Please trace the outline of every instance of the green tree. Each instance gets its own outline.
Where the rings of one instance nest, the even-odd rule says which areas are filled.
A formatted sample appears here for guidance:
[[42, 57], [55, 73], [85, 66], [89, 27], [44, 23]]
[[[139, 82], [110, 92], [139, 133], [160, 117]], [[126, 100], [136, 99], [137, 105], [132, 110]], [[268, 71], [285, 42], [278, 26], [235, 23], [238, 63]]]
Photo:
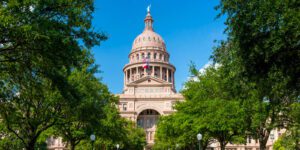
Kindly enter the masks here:
[[[116, 149], [116, 144], [120, 144], [120, 149], [129, 150], [134, 149], [138, 150], [143, 148], [146, 144], [146, 142], [144, 130], [138, 127], [133, 122], [121, 117], [118, 110], [116, 106], [118, 99], [115, 97], [111, 97], [111, 98], [106, 104], [102, 109], [104, 117], [98, 118], [100, 121], [100, 125], [93, 126], [93, 132], [96, 136], [96, 139], [94, 143], [94, 149]], [[80, 142], [76, 148], [81, 150], [90, 149], [91, 147], [91, 142], [88, 136]]]
[[168, 116], [164, 116], [160, 117], [157, 127], [157, 131], [155, 135], [155, 142], [154, 149], [166, 149], [170, 148], [173, 149], [185, 149], [192, 150], [197, 148], [198, 141], [197, 140], [196, 136], [198, 133], [202, 133], [203, 137], [201, 141], [202, 148], [205, 149], [211, 141], [211, 137], [208, 136], [205, 131], [201, 130], [194, 117], [190, 115], [182, 113], [180, 111], [172, 114]]
[[126, 120], [120, 116], [119, 112], [117, 108], [118, 99], [115, 99], [115, 101], [113, 101], [111, 105], [106, 105], [104, 108], [105, 116], [101, 121], [102, 126], [101, 128], [97, 128], [96, 134], [99, 138], [95, 141], [95, 146], [101, 147], [104, 149], [110, 149], [115, 148], [116, 144], [120, 144], [122, 146], [124, 142], [124, 140], [127, 140], [126, 136], [127, 132], [126, 130], [127, 124]]
[[299, 144], [300, 138], [300, 129], [294, 128], [287, 130], [274, 144], [273, 149], [276, 150], [298, 150], [300, 147], [300, 142]]
[[22, 149], [23, 147], [23, 146], [20, 139], [19, 139], [13, 134], [8, 132], [5, 126], [1, 121], [1, 118], [0, 120], [0, 149], [11, 150], [18, 149]]
[[290, 107], [291, 109], [288, 119], [290, 119], [290, 121], [286, 122], [290, 124], [287, 129], [287, 130], [275, 143], [273, 148], [275, 149], [273, 150], [289, 150], [300, 149], [300, 105], [299, 103], [295, 103]]
[[[197, 132], [201, 132], [205, 137], [202, 144], [204, 146], [208, 145], [211, 139], [216, 139], [220, 144], [222, 150], [224, 150], [227, 143], [232, 142], [239, 143], [244, 142], [246, 125], [245, 121], [246, 115], [244, 110], [242, 107], [240, 92], [241, 88], [235, 88], [239, 85], [234, 82], [235, 75], [229, 74], [226, 71], [223, 66], [212, 66], [206, 69], [204, 73], [199, 73], [192, 64], [191, 73], [195, 76], [185, 84], [185, 88], [182, 92], [186, 101], [178, 104], [175, 107], [177, 111], [173, 116], [167, 117], [158, 124], [157, 139], [162, 140], [165, 138], [167, 144], [172, 144], [169, 142], [175, 141], [174, 139], [179, 140], [175, 142], [181, 141], [183, 145], [190, 146], [197, 142], [196, 137]], [[193, 150], [193, 147], [189, 148]]]
[[[118, 113], [118, 118], [113, 118], [116, 120], [110, 121], [106, 121], [109, 119], [104, 119], [102, 120], [110, 124], [103, 124], [105, 125], [101, 127], [102, 130], [100, 134], [100, 131], [96, 132], [96, 139], [94, 143], [94, 148], [97, 149], [104, 149], [102, 150], [111, 149], [116, 149], [116, 145], [119, 144], [121, 150], [132, 150], [130, 149], [138, 150], [142, 150], [146, 144], [146, 138], [145, 133], [143, 129], [136, 126], [133, 122], [120, 117]], [[87, 149], [91, 149], [91, 141], [88, 139], [83, 139], [76, 147], [76, 149], [83, 150]]]
[[[300, 23], [299, 17], [299, 1], [294, 0], [272, 1], [251, 0], [246, 2], [241, 0], [222, 0], [220, 4], [217, 8], [222, 11], [220, 15], [226, 15], [227, 19], [225, 23], [227, 26], [226, 31], [228, 38], [220, 47], [215, 50], [214, 55], [215, 61], [223, 65], [231, 65], [232, 68], [239, 68], [238, 74], [244, 78], [257, 93], [257, 101], [248, 101], [255, 104], [256, 112], [250, 118], [252, 121], [251, 131], [253, 135], [256, 135], [260, 142], [260, 150], [266, 149], [266, 142], [272, 129], [276, 127], [283, 128], [290, 128], [284, 125], [291, 125], [286, 122], [287, 115], [291, 109], [290, 108], [293, 103], [298, 103], [300, 79], [299, 76], [300, 69], [299, 40], [300, 32], [298, 24]], [[235, 67], [231, 64], [237, 65]]]
[[64, 0], [58, 1], [24, 0], [5, 0], [0, 2], [0, 96], [0, 114], [4, 125], [7, 130], [18, 138], [26, 149], [33, 149], [39, 135], [50, 127], [57, 123], [58, 118], [62, 117], [62, 108], [69, 105], [74, 106], [78, 100], [77, 92], [68, 82], [68, 76], [73, 69], [80, 66], [85, 56], [82, 52], [83, 48], [90, 48], [106, 38], [103, 35], [93, 31], [91, 27], [91, 22], [93, 10], [93, 1]]
[[126, 137], [127, 138], [123, 139], [124, 147], [121, 149], [128, 150], [133, 150], [131, 149], [138, 150], [143, 150], [147, 143], [146, 142], [146, 135], [144, 129], [137, 126], [136, 125], [136, 124], [130, 121], [126, 121], [128, 122], [126, 126]]
[[[282, 79], [282, 85], [278, 84], [271, 88], [273, 93], [273, 94], [268, 93], [270, 89], [266, 89], [264, 85], [270, 84], [270, 81], [262, 79], [260, 83], [250, 80], [243, 70], [245, 70], [241, 64], [241, 59], [237, 56], [237, 52], [238, 47], [232, 42], [222, 42], [219, 47], [216, 48], [214, 52], [214, 58], [215, 62], [221, 64], [224, 71], [230, 77], [227, 79], [230, 79], [232, 84], [232, 91], [237, 91], [232, 96], [238, 98], [241, 104], [242, 109], [246, 112], [245, 118], [247, 125], [247, 135], [259, 140], [261, 150], [266, 148], [266, 144], [272, 129], [284, 127], [285, 118], [287, 118], [288, 110], [287, 108], [290, 106], [290, 102], [284, 103], [280, 103], [280, 97], [290, 92], [286, 89], [281, 86], [287, 83]], [[285, 97], [287, 101], [294, 98], [295, 94], [289, 95]]]
[[230, 142], [237, 142], [235, 143], [243, 142], [245, 129], [245, 111], [241, 108], [240, 97], [238, 97], [239, 89], [236, 89], [235, 84], [232, 79], [232, 75], [227, 73], [223, 66], [213, 65], [207, 68], [204, 73], [200, 73], [196, 70], [194, 66], [191, 67], [191, 71], [194, 75], [194, 80], [191, 80], [185, 84], [185, 88], [182, 92], [187, 102], [180, 103], [177, 107], [176, 105], [177, 110], [192, 116], [196, 119], [195, 124], [199, 125], [198, 126], [198, 130], [205, 131], [204, 133], [217, 140], [220, 144], [222, 150], [224, 150], [227, 143]]
[[106, 119], [106, 113], [112, 110], [104, 110], [106, 105], [111, 105], [115, 103], [116, 99], [108, 90], [108, 88], [103, 84], [94, 76], [98, 71], [97, 66], [93, 65], [94, 61], [92, 57], [88, 52], [87, 54], [87, 58], [90, 57], [90, 59], [86, 59], [84, 63], [86, 63], [80, 68], [75, 68], [69, 77], [69, 81], [70, 85], [74, 87], [78, 93], [80, 101], [77, 105], [69, 105], [63, 108], [62, 116], [58, 122], [55, 126], [58, 133], [57, 135], [62, 136], [65, 141], [70, 145], [70, 149], [74, 150], [75, 146], [79, 144], [81, 140], [88, 139], [92, 133], [104, 127], [101, 123], [101, 119]]
[[138, 150], [142, 150], [146, 144], [146, 137], [145, 133], [143, 129], [139, 127], [137, 127], [135, 123], [126, 119], [121, 117], [118, 110], [116, 109], [115, 105], [109, 105], [113, 107], [113, 108], [108, 107], [106, 110], [110, 109], [110, 113], [108, 113], [106, 118], [102, 120], [103, 127], [98, 131], [98, 135], [101, 137], [95, 142], [95, 146], [102, 147], [102, 149], [114, 149], [116, 148], [116, 144], [119, 144], [121, 150], [129, 150], [133, 149]]
[[[16, 135], [22, 142], [27, 149], [33, 149], [37, 139], [40, 134], [47, 129], [55, 124], [59, 115], [61, 111], [61, 106], [67, 104], [62, 102], [63, 98], [56, 89], [52, 89], [50, 80], [43, 80], [35, 78], [20, 79], [19, 84], [23, 86], [17, 90], [21, 93], [14, 96], [6, 96], [6, 101], [1, 104], [1, 108], [0, 112], [3, 117], [3, 121], [8, 131]], [[11, 94], [14, 87], [6, 86], [2, 90], [5, 95]], [[36, 83], [35, 80], [39, 80], [40, 83]]]
[[266, 84], [266, 82], [264, 87], [272, 89], [277, 84], [282, 84], [283, 81], [286, 82], [285, 88], [289, 89], [295, 92], [299, 93], [299, 84], [300, 80], [298, 76], [300, 72], [300, 55], [298, 51], [300, 48], [299, 42], [300, 34], [300, 28], [298, 25], [300, 22], [299, 6], [300, 2], [296, 0], [268, 1], [254, 0], [247, 1], [239, 0], [221, 0], [220, 5], [216, 7], [221, 11], [221, 15], [226, 15], [227, 18], [225, 23], [227, 27], [225, 31], [228, 33], [228, 41], [237, 48], [227, 50], [236, 53], [235, 58], [240, 60], [239, 65], [243, 67], [243, 71], [250, 80], [259, 83], [265, 80], [272, 80], [273, 82]]

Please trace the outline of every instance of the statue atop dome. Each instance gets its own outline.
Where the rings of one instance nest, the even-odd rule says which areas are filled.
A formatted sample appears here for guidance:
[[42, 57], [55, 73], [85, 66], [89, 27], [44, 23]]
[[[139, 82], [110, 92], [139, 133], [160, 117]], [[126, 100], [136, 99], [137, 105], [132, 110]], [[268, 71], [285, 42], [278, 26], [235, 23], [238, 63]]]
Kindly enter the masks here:
[[147, 10], [148, 13], [150, 13], [150, 11], [151, 5], [148, 5]]

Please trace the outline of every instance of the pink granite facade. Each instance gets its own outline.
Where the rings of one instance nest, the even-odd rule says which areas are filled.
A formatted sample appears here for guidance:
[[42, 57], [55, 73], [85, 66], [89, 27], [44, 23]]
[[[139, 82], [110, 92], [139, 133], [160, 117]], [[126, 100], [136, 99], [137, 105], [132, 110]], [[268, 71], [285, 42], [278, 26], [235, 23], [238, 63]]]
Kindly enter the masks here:
[[117, 94], [120, 98], [119, 104], [119, 108], [121, 116], [136, 122], [138, 126], [144, 128], [148, 145], [147, 145], [146, 149], [150, 149], [154, 142], [154, 139], [157, 121], [160, 115], [167, 115], [174, 112], [173, 105], [178, 101], [184, 100], [181, 94], [176, 93], [174, 76], [176, 69], [169, 61], [170, 56], [168, 52], [164, 41], [162, 37], [154, 31], [153, 26], [154, 21], [150, 13], [149, 9], [144, 20], [145, 24], [144, 32], [137, 36], [133, 42], [132, 48], [129, 54], [129, 63], [125, 65], [123, 69], [124, 75], [124, 89], [122, 94]]

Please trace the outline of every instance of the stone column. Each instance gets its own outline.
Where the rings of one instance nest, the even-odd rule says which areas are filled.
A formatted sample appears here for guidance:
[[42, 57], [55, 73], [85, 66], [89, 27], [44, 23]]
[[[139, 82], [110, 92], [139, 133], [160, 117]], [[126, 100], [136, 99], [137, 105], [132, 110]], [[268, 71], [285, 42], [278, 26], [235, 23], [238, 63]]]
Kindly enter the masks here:
[[125, 83], [127, 83], [127, 70], [124, 71], [125, 77]]
[[166, 75], [167, 79], [166, 77], [168, 83], [169, 81], [169, 70], [170, 69], [166, 68]]
[[129, 79], [130, 83], [132, 80], [132, 68], [130, 68]]
[[175, 88], [175, 84], [174, 73], [176, 72], [172, 71], [172, 80], [174, 90]]
[[155, 66], [153, 64], [152, 68], [152, 72], [151, 76], [154, 77]]
[[160, 79], [163, 79], [162, 74], [162, 66], [160, 66]]
[[128, 69], [126, 70], [127, 74], [126, 79], [127, 77], [127, 83], [131, 82], [130, 81], [130, 70]]
[[151, 52], [151, 60], [154, 60], [154, 52]]
[[124, 81], [123, 82], [125, 87], [126, 83], [126, 70], [124, 73], [124, 80], [123, 78]]
[[139, 67], [138, 66], [134, 69], [136, 69], [137, 77], [140, 78]]

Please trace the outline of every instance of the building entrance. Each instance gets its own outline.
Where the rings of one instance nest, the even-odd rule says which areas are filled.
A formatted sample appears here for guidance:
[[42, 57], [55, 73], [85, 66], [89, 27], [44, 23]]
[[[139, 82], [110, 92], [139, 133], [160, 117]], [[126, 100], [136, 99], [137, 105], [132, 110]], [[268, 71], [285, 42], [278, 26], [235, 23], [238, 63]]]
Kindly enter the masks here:
[[145, 130], [147, 143], [153, 143], [154, 141], [154, 136], [156, 128], [156, 124], [160, 115], [156, 110], [151, 109], [147, 109], [143, 111], [138, 115], [137, 121], [137, 125]]

